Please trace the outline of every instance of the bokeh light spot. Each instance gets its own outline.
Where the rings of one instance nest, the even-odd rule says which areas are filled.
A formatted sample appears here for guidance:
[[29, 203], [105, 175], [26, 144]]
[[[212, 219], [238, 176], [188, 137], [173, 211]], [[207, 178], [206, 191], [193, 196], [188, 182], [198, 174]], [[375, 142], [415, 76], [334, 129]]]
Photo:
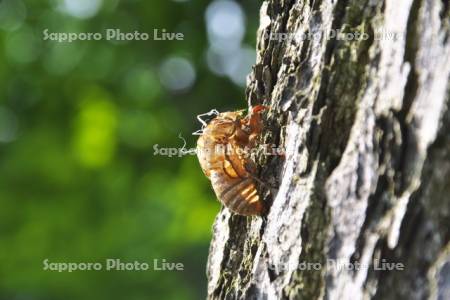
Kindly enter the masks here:
[[216, 51], [221, 52], [228, 52], [239, 47], [245, 32], [245, 16], [239, 4], [233, 1], [225, 0], [211, 2], [206, 11], [206, 21], [209, 41]]
[[227, 66], [227, 73], [233, 82], [240, 86], [245, 86], [246, 82], [246, 76], [250, 73], [252, 65], [256, 62], [256, 51], [249, 47], [243, 47], [239, 49], [238, 54], [234, 56], [230, 59], [230, 63]]
[[72, 70], [80, 62], [84, 55], [85, 51], [85, 47], [82, 47], [82, 43], [73, 43], [69, 44], [68, 43], [64, 44], [53, 44], [50, 50], [46, 55], [44, 61], [44, 65], [47, 71], [52, 74], [62, 75]]
[[238, 49], [232, 54], [223, 54], [215, 52], [212, 48], [208, 49], [206, 57], [207, 62], [209, 67], [212, 72], [218, 75], [223, 76], [227, 76], [236, 84], [240, 86], [245, 86], [247, 74], [250, 73], [252, 65], [256, 62], [256, 51], [250, 47], [244, 46]]
[[208, 7], [205, 15], [209, 41], [210, 45], [206, 53], [206, 59], [209, 69], [214, 73], [220, 76], [228, 76], [235, 84], [243, 87], [246, 83], [246, 77], [249, 72], [256, 59], [256, 51], [246, 46], [242, 46], [242, 42], [245, 32], [245, 16], [241, 7], [237, 2], [228, 0], [218, 0], [211, 3]]
[[102, 91], [94, 88], [82, 97], [80, 110], [75, 119], [74, 150], [79, 162], [86, 167], [93, 168], [101, 167], [107, 165], [113, 157], [116, 148], [117, 130], [117, 108], [108, 96]]
[[102, 5], [103, 0], [64, 0], [62, 4], [58, 7], [64, 12], [72, 16], [82, 19], [90, 18], [96, 15], [100, 9]]
[[187, 59], [179, 57], [170, 57], [162, 63], [160, 70], [160, 79], [162, 84], [168, 89], [175, 92], [183, 91], [187, 90], [192, 87], [195, 81], [196, 77], [196, 72], [193, 66]]
[[33, 31], [27, 26], [23, 26], [20, 30], [13, 32], [6, 42], [5, 49], [7, 57], [12, 61], [20, 64], [29, 63], [35, 60], [39, 56], [40, 52], [41, 41], [37, 38]]

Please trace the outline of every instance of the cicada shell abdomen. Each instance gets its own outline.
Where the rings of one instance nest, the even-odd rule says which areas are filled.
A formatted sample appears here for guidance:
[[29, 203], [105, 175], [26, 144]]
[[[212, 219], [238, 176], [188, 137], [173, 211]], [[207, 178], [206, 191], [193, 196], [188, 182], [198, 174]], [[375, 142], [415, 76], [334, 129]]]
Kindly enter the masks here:
[[264, 213], [264, 205], [259, 196], [254, 181], [251, 177], [241, 178], [230, 178], [225, 172], [213, 172], [210, 177], [213, 188], [219, 200], [228, 208], [232, 211], [238, 214], [247, 216], [254, 215], [260, 215]]
[[258, 193], [253, 175], [250, 172], [252, 168], [247, 167], [252, 164], [248, 156], [242, 155], [245, 151], [250, 142], [250, 137], [253, 133], [250, 122], [254, 119], [245, 118], [238, 112], [227, 112], [219, 115], [207, 125], [197, 143], [197, 153], [202, 169], [206, 176], [210, 179], [217, 198], [229, 209], [238, 214], [247, 216], [254, 215], [262, 215], [265, 211], [265, 207]]

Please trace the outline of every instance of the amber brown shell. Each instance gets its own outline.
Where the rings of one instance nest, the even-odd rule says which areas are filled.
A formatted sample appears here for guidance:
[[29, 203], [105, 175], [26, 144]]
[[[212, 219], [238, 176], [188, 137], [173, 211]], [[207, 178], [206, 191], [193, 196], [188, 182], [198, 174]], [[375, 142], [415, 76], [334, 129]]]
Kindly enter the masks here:
[[265, 211], [265, 206], [258, 193], [255, 179], [255, 174], [251, 173], [256, 167], [248, 167], [253, 165], [249, 157], [245, 152], [254, 147], [250, 141], [261, 131], [260, 110], [253, 115], [242, 117], [242, 112], [231, 112], [221, 113], [207, 125], [197, 143], [197, 153], [201, 167], [205, 175], [210, 179], [216, 195], [222, 204], [232, 211], [240, 215], [250, 216], [253, 215], [262, 215]]

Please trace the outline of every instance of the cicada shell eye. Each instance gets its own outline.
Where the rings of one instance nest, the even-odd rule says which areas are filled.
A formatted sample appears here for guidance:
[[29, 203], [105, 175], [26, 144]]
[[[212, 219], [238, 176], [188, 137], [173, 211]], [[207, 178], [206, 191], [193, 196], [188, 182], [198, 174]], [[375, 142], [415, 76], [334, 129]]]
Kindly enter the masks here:
[[217, 139], [221, 139], [230, 137], [235, 131], [236, 129], [237, 124], [239, 124], [238, 121], [236, 114], [232, 113], [222, 113], [222, 114], [218, 116], [218, 117], [211, 121], [207, 128], [209, 129], [209, 133]]
[[210, 123], [214, 126], [210, 126], [210, 131], [208, 132], [214, 139], [218, 140], [222, 140], [227, 138], [232, 135], [235, 129], [235, 127], [234, 122], [230, 121], [219, 121], [221, 122], [216, 122]]

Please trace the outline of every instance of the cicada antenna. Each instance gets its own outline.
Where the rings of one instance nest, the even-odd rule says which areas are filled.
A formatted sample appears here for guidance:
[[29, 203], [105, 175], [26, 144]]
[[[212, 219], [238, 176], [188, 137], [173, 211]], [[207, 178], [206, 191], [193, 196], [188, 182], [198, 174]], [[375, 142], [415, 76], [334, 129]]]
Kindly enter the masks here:
[[179, 133], [178, 138], [179, 138], [183, 141], [183, 145], [181, 149], [180, 148], [180, 153], [184, 155], [189, 154], [195, 154], [196, 152], [196, 150], [195, 149], [191, 149], [187, 150], [186, 147], [187, 143], [185, 139], [183, 138], [181, 133]]
[[192, 133], [192, 135], [198, 135], [199, 136], [203, 134], [203, 129], [204, 128], [200, 129]]
[[212, 115], [216, 116], [220, 114], [217, 109], [212, 109], [212, 110], [206, 113], [198, 115], [197, 116], [198, 121], [202, 124], [203, 128], [207, 126], [206, 120], [205, 122], [201, 117], [206, 116], [212, 116]]
[[204, 129], [207, 125], [206, 121], [202, 119], [202, 117], [207, 116], [216, 116], [220, 114], [219, 110], [213, 109], [212, 110], [206, 113], [201, 114], [197, 115], [197, 120], [202, 124], [202, 128], [198, 130], [191, 134], [194, 135], [202, 135]]

